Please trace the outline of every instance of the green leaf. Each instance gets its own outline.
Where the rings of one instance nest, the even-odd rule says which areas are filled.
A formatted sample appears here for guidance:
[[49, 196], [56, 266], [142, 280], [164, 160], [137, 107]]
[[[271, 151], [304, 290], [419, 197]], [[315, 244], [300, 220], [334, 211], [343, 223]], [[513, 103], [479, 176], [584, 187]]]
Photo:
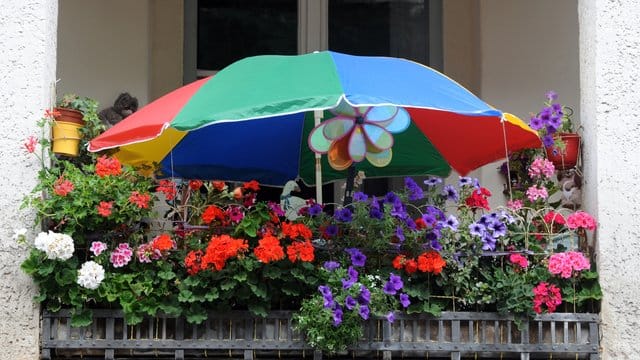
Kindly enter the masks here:
[[191, 303], [195, 301], [197, 301], [196, 300], [192, 292], [193, 291], [191, 291], [187, 289], [182, 289], [179, 294], [178, 297], [178, 301], [181, 302], [187, 302]]
[[78, 327], [87, 326], [91, 324], [93, 319], [93, 312], [89, 309], [83, 309], [77, 310], [76, 308], [73, 312], [71, 316], [71, 327]]
[[209, 293], [208, 291], [204, 296], [205, 299], [210, 302], [219, 298], [219, 292], [217, 288], [214, 287], [209, 289]]
[[265, 284], [261, 283], [257, 284], [249, 283], [249, 286], [254, 295], [255, 295], [260, 298], [265, 299], [267, 298], [267, 288]]
[[176, 277], [176, 275], [173, 271], [169, 270], [164, 270], [166, 271], [162, 271], [158, 272], [158, 277], [164, 280], [170, 280]]
[[206, 310], [198, 305], [192, 305], [185, 313], [187, 321], [192, 324], [199, 324], [206, 320], [208, 316]]
[[264, 306], [265, 305], [252, 303], [248, 305], [248, 308], [250, 312], [258, 316], [264, 317], [268, 316], [266, 307]]
[[239, 281], [237, 282], [242, 282], [246, 281], [247, 277], [247, 273], [237, 273], [233, 275], [233, 279]]
[[280, 268], [273, 266], [268, 266], [263, 269], [263, 274], [266, 278], [273, 279], [277, 279], [281, 277], [282, 271]]
[[226, 279], [220, 284], [220, 288], [224, 291], [227, 291], [233, 289], [235, 286], [236, 288], [237, 283], [235, 280], [231, 279]]

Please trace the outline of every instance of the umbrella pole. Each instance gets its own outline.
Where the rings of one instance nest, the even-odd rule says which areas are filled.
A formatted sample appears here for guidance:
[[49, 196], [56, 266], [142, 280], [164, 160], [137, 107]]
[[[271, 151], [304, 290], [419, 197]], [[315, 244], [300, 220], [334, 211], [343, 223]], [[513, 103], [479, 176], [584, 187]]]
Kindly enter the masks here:
[[[322, 175], [321, 158], [321, 154], [315, 152], [315, 173], [316, 195], [316, 203], [321, 204], [323, 203], [322, 190]], [[323, 115], [323, 110], [314, 110], [314, 125], [317, 127], [320, 123], [322, 119]]]
[[353, 197], [353, 191], [355, 179], [356, 171], [356, 167], [355, 163], [352, 163], [348, 169], [348, 172], [346, 182], [346, 186], [343, 206], [347, 206], [347, 205], [351, 204]]

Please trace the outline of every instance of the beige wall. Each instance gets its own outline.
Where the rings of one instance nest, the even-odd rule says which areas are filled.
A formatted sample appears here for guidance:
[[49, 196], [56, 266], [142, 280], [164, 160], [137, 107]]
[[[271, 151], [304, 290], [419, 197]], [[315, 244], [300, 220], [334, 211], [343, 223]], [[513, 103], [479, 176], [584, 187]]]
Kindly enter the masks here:
[[[560, 100], [579, 113], [579, 73], [577, 0], [536, 0], [456, 0], [444, 2], [445, 70], [447, 74], [468, 87], [484, 100], [502, 110], [514, 113], [527, 122], [531, 112], [537, 112], [541, 107], [547, 90], [554, 90], [560, 94]], [[488, 187], [494, 195], [491, 200], [492, 206], [503, 204], [506, 198], [501, 193], [504, 182], [497, 171], [500, 162], [485, 166], [471, 175], [480, 178], [482, 184]]]
[[57, 76], [60, 81], [57, 87], [58, 96], [70, 92], [94, 98], [100, 102], [101, 108], [110, 106], [120, 92], [127, 91], [138, 98], [141, 103], [147, 103], [149, 96], [149, 76], [150, 72], [149, 59], [149, 0], [130, 1], [126, 0], [97, 1], [92, 0], [59, 0], [58, 57]]

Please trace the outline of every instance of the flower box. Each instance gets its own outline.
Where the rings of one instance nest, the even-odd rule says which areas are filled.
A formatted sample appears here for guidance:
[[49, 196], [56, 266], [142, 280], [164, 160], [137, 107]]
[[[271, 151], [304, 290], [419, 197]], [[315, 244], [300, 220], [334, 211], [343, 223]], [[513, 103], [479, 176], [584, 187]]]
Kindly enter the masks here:
[[[49, 359], [55, 356], [103, 357], [109, 359], [124, 357], [189, 358], [218, 357], [251, 359], [269, 357], [284, 357], [321, 359], [324, 354], [311, 348], [293, 326], [291, 311], [271, 311], [264, 319], [242, 311], [209, 314], [208, 319], [200, 325], [190, 325], [182, 318], [163, 316], [146, 318], [142, 323], [134, 326], [127, 325], [122, 312], [115, 310], [94, 310], [93, 325], [77, 328], [70, 327], [70, 311], [63, 310], [57, 313], [44, 312], [42, 319], [42, 359]], [[363, 338], [346, 352], [331, 355], [348, 358], [434, 358], [445, 357], [458, 360], [462, 357], [485, 358], [516, 358], [525, 359], [541, 357], [559, 359], [599, 359], [599, 316], [595, 314], [560, 313], [540, 315], [531, 320], [523, 319], [519, 328], [513, 316], [502, 316], [495, 313], [463, 312], [443, 312], [440, 317], [425, 315], [399, 315], [393, 324], [382, 318], [372, 318], [367, 322]]]

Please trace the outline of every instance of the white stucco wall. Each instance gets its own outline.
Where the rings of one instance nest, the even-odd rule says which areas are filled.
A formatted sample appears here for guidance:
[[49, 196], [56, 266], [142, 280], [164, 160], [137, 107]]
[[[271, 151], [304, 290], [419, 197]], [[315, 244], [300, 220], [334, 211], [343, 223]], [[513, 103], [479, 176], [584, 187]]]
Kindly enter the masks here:
[[[480, 13], [479, 27], [480, 55], [480, 87], [478, 94], [485, 101], [500, 109], [516, 114], [527, 123], [531, 112], [537, 112], [544, 103], [546, 91], [555, 90], [560, 96], [559, 100], [579, 113], [578, 19], [577, 0], [483, 0], [476, 4]], [[497, 171], [502, 161], [484, 167], [476, 174], [484, 185], [489, 187], [494, 195], [491, 199], [491, 206], [503, 204], [506, 198], [502, 193], [504, 180]]]
[[[13, 229], [32, 226], [33, 214], [18, 210], [23, 195], [35, 186], [38, 167], [35, 157], [27, 155], [22, 146], [23, 141], [30, 135], [39, 133], [36, 122], [49, 106], [51, 87], [55, 79], [57, 0], [4, 0], [0, 9], [0, 79], [0, 128], [3, 134], [0, 138], [0, 180], [5, 190], [0, 198], [0, 305], [0, 359], [37, 359], [39, 355], [39, 336], [38, 307], [33, 303], [34, 287], [30, 279], [18, 268], [27, 253], [26, 249], [12, 241]], [[33, 232], [29, 235], [33, 240]]]
[[149, 54], [150, 50], [150, 15], [149, 0], [113, 0], [107, 1], [59, 0], [58, 64], [58, 94], [73, 93], [94, 98], [100, 102], [102, 108], [111, 106], [120, 92], [126, 91], [137, 97], [141, 104], [146, 104], [149, 98], [150, 70]]
[[640, 355], [640, 329], [638, 325], [640, 314], [640, 217], [640, 138], [640, 23], [640, 4], [634, 0], [607, 1], [603, 0], [581, 0], [579, 5], [580, 23], [581, 93], [581, 116], [584, 127], [584, 136], [589, 145], [584, 148], [585, 166], [585, 207], [596, 215], [599, 223], [597, 256], [600, 281], [604, 295], [602, 306], [602, 346], [604, 359], [638, 359]]

